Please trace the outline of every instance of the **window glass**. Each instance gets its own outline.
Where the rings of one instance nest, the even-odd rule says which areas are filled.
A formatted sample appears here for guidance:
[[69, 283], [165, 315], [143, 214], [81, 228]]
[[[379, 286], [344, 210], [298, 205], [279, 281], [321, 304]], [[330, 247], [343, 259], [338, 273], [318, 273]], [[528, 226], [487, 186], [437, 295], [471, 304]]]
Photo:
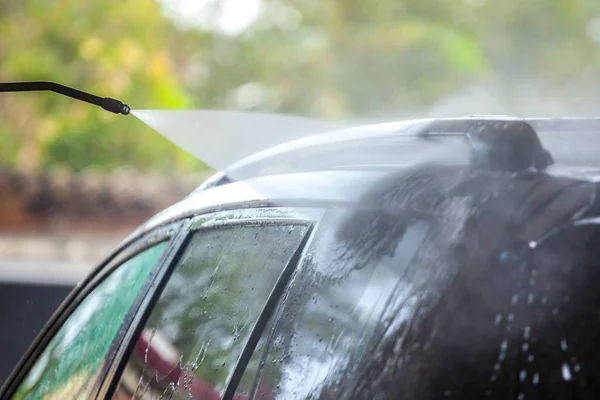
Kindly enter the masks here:
[[[260, 372], [257, 380], [256, 369], [248, 368], [238, 388], [238, 396], [254, 393], [254, 399], [330, 399], [353, 398], [353, 394], [343, 391], [357, 379], [357, 367], [361, 359], [372, 356], [372, 344], [383, 335], [392, 320], [396, 323], [407, 320], [413, 311], [409, 282], [414, 272], [408, 265], [423, 236], [423, 225], [408, 229], [393, 251], [383, 251], [372, 246], [363, 238], [358, 239], [366, 245], [361, 249], [341, 239], [339, 233], [344, 221], [353, 216], [341, 210], [332, 210], [323, 220], [301, 266], [298, 270], [273, 319], [276, 321], [272, 330], [264, 332], [261, 342], [266, 353], [256, 355], [249, 365], [258, 364]], [[368, 223], [358, 227], [356, 234], [367, 234]]]
[[256, 385], [256, 399], [265, 400], [273, 400], [272, 393], [272, 389], [264, 376], [259, 375], [261, 381], [256, 381], [256, 378], [261, 368], [261, 364], [265, 361], [263, 359], [266, 355], [269, 335], [273, 328], [273, 323], [276, 318], [272, 317], [269, 321], [248, 363], [245, 371], [236, 390], [236, 394], [233, 400], [245, 400], [249, 399], [250, 395], [253, 391], [254, 386]]
[[266, 357], [260, 359], [260, 380], [253, 376], [243, 377], [242, 384], [262, 382], [253, 399], [273, 398], [285, 400], [384, 399], [426, 400], [441, 399], [537, 399], [600, 398], [595, 393], [600, 367], [598, 360], [598, 305], [598, 204], [591, 204], [589, 185], [578, 184], [569, 179], [549, 181], [547, 175], [493, 176], [468, 173], [458, 179], [451, 178], [452, 170], [425, 167], [409, 173], [394, 174], [375, 185], [355, 209], [329, 211], [319, 225], [314, 238], [275, 313], [273, 332], [266, 332]]
[[281, 272], [289, 262], [306, 232], [306, 226], [266, 225], [233, 226], [201, 231], [194, 234], [188, 247], [177, 264], [134, 349], [113, 399], [219, 399], [233, 370], [255, 322]]
[[81, 303], [67, 319], [49, 343], [20, 385], [13, 397], [15, 399], [42, 399], [47, 400], [72, 398], [73, 399], [87, 398], [93, 388], [94, 380], [101, 370], [107, 352], [136, 296], [167, 244], [162, 242], [138, 254], [121, 265], [98, 285]]

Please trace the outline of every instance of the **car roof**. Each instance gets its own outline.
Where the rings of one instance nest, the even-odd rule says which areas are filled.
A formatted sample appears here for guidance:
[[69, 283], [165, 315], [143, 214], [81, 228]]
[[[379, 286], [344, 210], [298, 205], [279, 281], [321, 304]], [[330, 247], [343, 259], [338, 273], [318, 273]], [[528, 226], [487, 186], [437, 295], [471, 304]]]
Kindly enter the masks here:
[[600, 174], [600, 164], [594, 144], [600, 134], [600, 118], [546, 118], [526, 119], [501, 116], [474, 116], [465, 118], [422, 119], [364, 126], [315, 135], [285, 143], [244, 158], [225, 170], [216, 174], [180, 202], [151, 218], [134, 235], [173, 220], [213, 211], [250, 207], [283, 206], [318, 207], [356, 203], [370, 185], [392, 171], [426, 163], [467, 164], [469, 155], [468, 135], [483, 126], [519, 121], [525, 122], [535, 128], [544, 147], [549, 150], [556, 164], [547, 171], [552, 174], [571, 175], [595, 180]]
[[211, 212], [245, 208], [281, 207], [324, 208], [336, 205], [342, 206], [354, 204], [362, 196], [369, 184], [384, 176], [388, 172], [379, 170], [351, 171], [320, 171], [273, 175], [245, 180], [240, 182], [235, 182], [195, 192], [180, 202], [159, 213], [148, 221], [132, 235], [137, 236], [143, 232], [155, 228], [171, 221]]

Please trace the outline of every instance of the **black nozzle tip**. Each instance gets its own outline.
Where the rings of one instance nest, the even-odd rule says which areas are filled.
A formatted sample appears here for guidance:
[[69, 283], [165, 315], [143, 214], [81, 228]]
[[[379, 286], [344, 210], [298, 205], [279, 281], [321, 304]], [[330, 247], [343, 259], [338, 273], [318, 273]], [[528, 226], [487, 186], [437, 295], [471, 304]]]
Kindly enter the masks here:
[[116, 114], [121, 114], [125, 115], [129, 114], [131, 110], [129, 106], [125, 104], [118, 100], [110, 98], [104, 98], [102, 102], [102, 108], [108, 111], [112, 112]]

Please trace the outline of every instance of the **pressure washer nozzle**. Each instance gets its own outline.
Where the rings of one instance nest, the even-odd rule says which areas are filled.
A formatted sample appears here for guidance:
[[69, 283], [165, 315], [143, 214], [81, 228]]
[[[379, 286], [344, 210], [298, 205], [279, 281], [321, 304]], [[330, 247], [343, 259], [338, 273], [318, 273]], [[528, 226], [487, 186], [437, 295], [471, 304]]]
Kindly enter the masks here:
[[67, 86], [52, 82], [37, 81], [31, 82], [0, 82], [0, 92], [19, 92], [42, 91], [51, 91], [79, 100], [102, 107], [104, 109], [113, 113], [127, 115], [131, 110], [129, 106], [115, 99], [105, 97], [105, 98], [81, 91]]
[[116, 114], [121, 114], [125, 115], [129, 114], [131, 110], [129, 106], [116, 99], [104, 97], [102, 103], [102, 108], [108, 111], [112, 112]]

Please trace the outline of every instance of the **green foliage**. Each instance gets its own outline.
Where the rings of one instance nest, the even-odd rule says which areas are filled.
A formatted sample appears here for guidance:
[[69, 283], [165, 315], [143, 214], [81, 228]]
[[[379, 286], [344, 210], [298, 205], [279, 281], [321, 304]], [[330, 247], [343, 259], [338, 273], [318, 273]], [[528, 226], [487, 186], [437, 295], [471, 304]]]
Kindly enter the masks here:
[[[482, 85], [497, 98], [503, 97], [503, 107], [492, 111], [522, 113], [540, 109], [546, 114], [595, 112], [600, 102], [590, 102], [600, 81], [600, 3], [589, 0], [506, 1], [474, 0], [396, 0], [368, 1], [262, 0], [262, 10], [257, 19], [238, 35], [227, 35], [214, 28], [184, 26], [165, 13], [166, 7], [183, 1], [130, 0], [122, 2], [99, 2], [24, 0], [4, 0], [0, 6], [0, 80], [44, 79], [61, 82], [96, 93], [122, 99], [135, 108], [228, 108], [284, 112], [333, 119], [423, 114], [441, 101], [473, 85]], [[3, 162], [27, 168], [65, 166], [79, 171], [90, 167], [108, 170], [126, 163], [145, 170], [186, 171], [203, 167], [131, 117], [114, 116], [51, 94], [4, 94], [0, 103], [0, 154]], [[207, 7], [194, 20], [219, 21], [219, 7]], [[532, 103], [559, 96], [560, 108], [534, 108]], [[528, 88], [539, 94], [536, 100], [517, 101]], [[465, 111], [480, 104], [475, 97]]]
[[19, 143], [17, 134], [11, 130], [13, 128], [5, 124], [0, 121], [0, 160], [2, 160], [2, 163], [12, 164], [16, 164], [17, 160], [17, 156], [19, 148]]
[[[3, 3], [0, 12], [0, 80], [47, 80], [63, 83], [105, 96], [123, 99], [136, 108], [184, 108], [193, 106], [193, 102], [178, 77], [174, 60], [169, 48], [176, 35], [172, 24], [161, 15], [159, 5], [151, 1], [99, 2], [60, 1], [60, 4], [38, 0]], [[3, 101], [0, 106], [2, 162], [29, 168], [63, 166], [79, 171], [88, 168], [111, 170], [123, 164], [130, 164], [142, 170], [155, 169], [166, 171], [177, 169], [185, 171], [203, 166], [132, 117], [116, 116], [82, 103], [53, 94], [31, 94], [3, 94]], [[16, 149], [15, 143], [20, 144], [20, 155], [13, 157], [3, 155]]]

